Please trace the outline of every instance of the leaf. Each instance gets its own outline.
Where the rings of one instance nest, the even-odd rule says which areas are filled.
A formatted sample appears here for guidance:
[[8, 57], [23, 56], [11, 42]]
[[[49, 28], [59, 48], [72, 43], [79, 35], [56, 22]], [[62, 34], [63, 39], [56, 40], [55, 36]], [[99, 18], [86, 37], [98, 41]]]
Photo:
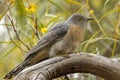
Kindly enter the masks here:
[[83, 6], [82, 5], [81, 3], [74, 0], [65, 0], [68, 2], [79, 6]]
[[0, 21], [3, 17], [8, 11], [11, 5], [11, 4], [8, 5], [6, 1], [4, 2], [5, 1], [0, 1]]
[[26, 15], [26, 9], [24, 4], [22, 0], [16, 0], [16, 23], [22, 27], [26, 26], [27, 22]]
[[65, 9], [61, 7], [63, 6], [57, 5], [59, 4], [51, 0], [48, 0], [49, 2], [57, 7], [62, 10], [63, 10]]
[[106, 0], [104, 4], [104, 10], [105, 10], [107, 3], [111, 0]]
[[11, 52], [17, 47], [15, 46], [10, 49], [10, 50], [3, 54], [1, 58], [0, 57], [0, 62], [2, 62], [5, 58], [5, 57], [9, 55], [10, 53]]

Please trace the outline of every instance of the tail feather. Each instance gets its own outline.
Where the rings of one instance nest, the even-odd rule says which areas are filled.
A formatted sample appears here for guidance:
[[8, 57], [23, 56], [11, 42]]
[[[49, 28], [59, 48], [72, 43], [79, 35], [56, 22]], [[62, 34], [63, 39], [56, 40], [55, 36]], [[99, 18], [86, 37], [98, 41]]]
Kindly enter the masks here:
[[[31, 66], [46, 59], [48, 59], [48, 57], [46, 57], [42, 59], [39, 58], [39, 62], [38, 60], [34, 62], [33, 63], [31, 58], [27, 59], [25, 59], [22, 63], [15, 67], [15, 68], [5, 75], [4, 79], [10, 79], [14, 76], [15, 76], [20, 72], [27, 67]], [[32, 56], [32, 58], [33, 58], [33, 57]]]
[[15, 76], [29, 65], [25, 64], [28, 62], [25, 61], [23, 62], [17, 66], [15, 68], [5, 75], [4, 79], [9, 79], [13, 77], [14, 76]]

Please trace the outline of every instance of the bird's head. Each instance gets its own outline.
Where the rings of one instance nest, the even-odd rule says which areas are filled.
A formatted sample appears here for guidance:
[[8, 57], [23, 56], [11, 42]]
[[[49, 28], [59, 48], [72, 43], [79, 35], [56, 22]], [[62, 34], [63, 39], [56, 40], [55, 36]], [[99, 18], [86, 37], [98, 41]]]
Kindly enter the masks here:
[[93, 20], [93, 18], [89, 18], [82, 14], [74, 14], [72, 15], [68, 18], [66, 22], [70, 24], [75, 24], [76, 25], [84, 28], [89, 20]]

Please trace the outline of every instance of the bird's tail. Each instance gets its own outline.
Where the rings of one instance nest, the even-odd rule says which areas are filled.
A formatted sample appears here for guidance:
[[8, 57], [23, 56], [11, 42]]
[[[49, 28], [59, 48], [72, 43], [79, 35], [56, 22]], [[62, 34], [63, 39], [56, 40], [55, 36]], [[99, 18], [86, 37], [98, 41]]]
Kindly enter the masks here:
[[8, 73], [5, 75], [4, 79], [9, 79], [13, 77], [14, 76], [15, 76], [24, 69], [28, 66], [27, 63], [27, 61], [25, 61], [21, 63]]

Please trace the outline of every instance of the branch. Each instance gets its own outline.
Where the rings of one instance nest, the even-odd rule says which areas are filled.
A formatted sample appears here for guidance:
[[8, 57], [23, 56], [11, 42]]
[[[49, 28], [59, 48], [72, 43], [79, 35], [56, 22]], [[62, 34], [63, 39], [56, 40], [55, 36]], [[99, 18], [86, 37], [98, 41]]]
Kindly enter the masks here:
[[90, 73], [101, 77], [107, 80], [120, 80], [120, 63], [115, 60], [114, 60], [100, 56], [93, 54], [83, 53], [85, 54], [82, 53], [78, 54], [70, 54], [70, 55], [66, 57], [62, 57], [62, 56], [52, 58], [39, 63], [30, 67], [25, 69], [21, 72], [15, 77], [15, 80], [50, 80], [67, 74], [76, 73]]
[[11, 23], [14, 31], [18, 40], [29, 50], [31, 49], [20, 39], [20, 38], [16, 30], [14, 25], [12, 17], [11, 19], [10, 16], [7, 15], [7, 16]]
[[7, 31], [11, 42], [22, 51], [26, 52], [26, 51], [16, 44], [13, 40], [10, 34], [10, 33], [7, 23], [6, 25]]

